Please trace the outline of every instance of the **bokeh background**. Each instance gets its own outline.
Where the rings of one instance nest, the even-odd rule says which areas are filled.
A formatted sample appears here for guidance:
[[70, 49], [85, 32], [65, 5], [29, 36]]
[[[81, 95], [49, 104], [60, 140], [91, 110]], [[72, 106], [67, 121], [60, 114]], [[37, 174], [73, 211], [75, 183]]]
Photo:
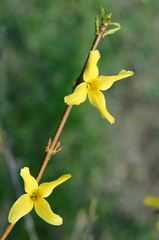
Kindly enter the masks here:
[[52, 158], [43, 176], [42, 181], [51, 181], [66, 173], [72, 173], [72, 178], [56, 188], [48, 200], [54, 212], [62, 216], [64, 220], [64, 224], [58, 227], [49, 225], [39, 218], [34, 211], [25, 220], [21, 219], [14, 228], [7, 239], [56, 240], [151, 240], [158, 239], [158, 233], [155, 226], [158, 216], [154, 214], [154, 209], [146, 207], [142, 203], [144, 198], [148, 193], [159, 197], [159, 66], [159, 26], [159, 1], [155, 0], [86, 0], [61, 0], [57, 1], [45, 0], [1, 0], [0, 9], [0, 168], [0, 233], [3, 232], [8, 223], [7, 217], [12, 204], [23, 191], [23, 182], [19, 174], [21, 168], [28, 166], [35, 177], [42, 162], [47, 139], [53, 135], [65, 108], [63, 98], [72, 91], [72, 85], [80, 72], [94, 38], [94, 17], [100, 13], [100, 5], [104, 7], [108, 13], [113, 12], [112, 20], [120, 23], [122, 27], [120, 31], [105, 38], [99, 45], [101, 56], [98, 66], [102, 75], [111, 75], [116, 74], [123, 69], [135, 71], [135, 75], [114, 84], [111, 89], [105, 92], [108, 110], [116, 119], [115, 125], [111, 125], [107, 120], [101, 118], [100, 113], [87, 101], [79, 106], [74, 106], [60, 138], [63, 149]]

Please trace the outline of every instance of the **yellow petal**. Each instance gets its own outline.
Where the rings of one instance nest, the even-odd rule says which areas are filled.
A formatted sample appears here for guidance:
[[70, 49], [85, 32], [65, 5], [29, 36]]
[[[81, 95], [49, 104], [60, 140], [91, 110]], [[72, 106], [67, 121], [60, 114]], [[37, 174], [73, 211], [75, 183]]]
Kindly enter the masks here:
[[114, 82], [130, 76], [134, 74], [132, 71], [127, 71], [123, 70], [121, 71], [120, 71], [118, 75], [110, 76], [99, 76], [97, 79], [97, 83], [100, 90], [106, 90], [110, 88]]
[[30, 175], [30, 172], [28, 167], [23, 167], [25, 168], [21, 169], [21, 173], [20, 174], [22, 177], [24, 181], [24, 187], [26, 192], [29, 193], [33, 190], [38, 187], [38, 184], [36, 180], [33, 176]]
[[9, 213], [8, 220], [10, 223], [14, 224], [16, 222], [22, 217], [31, 211], [33, 207], [33, 201], [30, 199], [29, 194], [23, 194], [14, 204], [11, 209]]
[[86, 84], [87, 83], [82, 83], [78, 85], [75, 89], [73, 93], [69, 95], [64, 98], [65, 103], [67, 103], [69, 105], [78, 105], [86, 100], [87, 95]]
[[89, 91], [88, 96], [90, 101], [92, 105], [96, 107], [100, 112], [103, 118], [106, 118], [112, 125], [115, 121], [114, 117], [109, 114], [106, 108], [106, 104], [104, 96], [100, 91]]
[[144, 204], [150, 206], [157, 208], [159, 208], [159, 198], [158, 198], [151, 196], [147, 196], [144, 200]]
[[62, 176], [56, 180], [51, 182], [48, 182], [40, 184], [39, 189], [41, 196], [46, 197], [48, 197], [51, 193], [55, 187], [62, 183], [71, 177], [71, 175], [70, 174], [66, 174]]
[[98, 50], [94, 50], [96, 51], [90, 51], [90, 53], [88, 61], [88, 65], [83, 77], [86, 82], [90, 81], [90, 80], [98, 77], [99, 73], [98, 66], [97, 68], [97, 63], [100, 57], [100, 54]]
[[44, 220], [50, 224], [55, 225], [61, 225], [63, 223], [63, 219], [58, 215], [54, 214], [50, 207], [49, 203], [46, 200], [42, 198], [38, 200], [37, 200], [34, 205], [36, 213]]

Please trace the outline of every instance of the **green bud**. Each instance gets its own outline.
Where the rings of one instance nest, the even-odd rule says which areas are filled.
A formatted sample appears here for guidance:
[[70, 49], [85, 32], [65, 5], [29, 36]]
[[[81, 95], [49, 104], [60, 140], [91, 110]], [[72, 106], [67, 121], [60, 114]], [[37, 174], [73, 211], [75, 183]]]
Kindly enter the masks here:
[[[105, 23], [106, 23], [106, 27], [108, 25], [112, 25], [115, 27], [112, 27], [105, 31], [105, 34], [104, 32], [103, 37], [106, 35], [111, 34], [113, 34], [121, 28], [119, 23], [113, 22], [111, 22], [111, 19], [112, 13], [106, 14], [104, 9], [101, 5], [101, 25]], [[95, 22], [96, 32], [98, 32], [100, 27], [99, 24], [100, 24], [99, 22], [98, 15], [95, 19]]]

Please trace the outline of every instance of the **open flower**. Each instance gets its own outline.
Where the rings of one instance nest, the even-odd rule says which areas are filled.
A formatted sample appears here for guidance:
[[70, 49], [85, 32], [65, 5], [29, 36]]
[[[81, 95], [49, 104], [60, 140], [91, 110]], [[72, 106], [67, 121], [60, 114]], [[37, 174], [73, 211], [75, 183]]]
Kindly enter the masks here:
[[68, 105], [78, 105], [86, 100], [88, 93], [88, 97], [91, 104], [97, 108], [100, 112], [103, 118], [106, 118], [111, 124], [115, 122], [115, 121], [114, 117], [110, 115], [106, 108], [106, 104], [104, 96], [100, 90], [106, 90], [110, 88], [115, 81], [128, 77], [134, 74], [132, 71], [126, 71], [124, 70], [120, 71], [118, 75], [110, 76], [99, 76], [98, 78], [99, 73], [98, 66], [97, 68], [97, 63], [100, 57], [100, 54], [98, 50], [94, 50], [96, 51], [90, 51], [90, 53], [88, 61], [88, 65], [83, 77], [84, 81], [76, 87], [73, 93], [65, 97], [64, 100]]
[[[159, 198], [152, 196], [148, 196], [144, 199], [144, 203], [143, 201], [144, 205], [145, 205], [157, 208], [158, 210], [159, 208]], [[159, 231], [159, 219], [157, 222], [157, 228]]]
[[34, 207], [37, 214], [44, 220], [50, 224], [55, 225], [61, 225], [63, 221], [61, 217], [53, 212], [51, 209], [49, 204], [44, 198], [48, 197], [56, 186], [57, 186], [71, 177], [71, 175], [69, 174], [64, 175], [57, 179], [57, 180], [50, 182], [43, 183], [38, 186], [38, 184], [36, 180], [33, 176], [30, 175], [29, 167], [25, 167], [22, 169], [20, 174], [24, 181], [24, 186], [26, 194], [24, 194], [15, 202], [10, 211], [8, 219], [10, 223], [14, 224], [15, 223], [22, 217], [31, 211]]

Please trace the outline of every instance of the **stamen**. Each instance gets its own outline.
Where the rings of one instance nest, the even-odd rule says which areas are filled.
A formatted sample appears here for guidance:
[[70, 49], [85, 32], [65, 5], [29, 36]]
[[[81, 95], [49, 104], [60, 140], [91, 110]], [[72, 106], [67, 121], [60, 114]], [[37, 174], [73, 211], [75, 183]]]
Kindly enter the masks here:
[[32, 201], [35, 201], [41, 197], [41, 195], [39, 191], [39, 189], [34, 189], [32, 193], [30, 195], [30, 199], [31, 197]]
[[33, 198], [37, 198], [37, 194], [33, 193], [32, 194], [30, 197], [32, 199]]

